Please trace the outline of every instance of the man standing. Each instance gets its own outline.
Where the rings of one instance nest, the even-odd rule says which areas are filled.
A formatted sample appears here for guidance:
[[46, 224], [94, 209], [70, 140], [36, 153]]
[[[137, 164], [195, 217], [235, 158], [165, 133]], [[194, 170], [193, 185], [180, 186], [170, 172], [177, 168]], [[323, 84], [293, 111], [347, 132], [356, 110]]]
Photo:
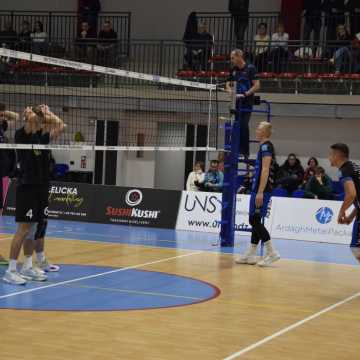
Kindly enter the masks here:
[[[258, 265], [262, 267], [268, 266], [280, 259], [280, 255], [273, 247], [269, 233], [263, 223], [264, 218], [266, 217], [271, 198], [271, 194], [274, 184], [276, 163], [274, 147], [270, 140], [272, 132], [272, 125], [267, 122], [261, 122], [257, 128], [256, 133], [256, 137], [260, 144], [260, 148], [256, 160], [255, 174], [253, 180], [250, 203], [249, 216], [249, 222], [252, 227], [251, 242], [250, 246], [247, 251], [235, 261], [239, 264]], [[259, 262], [257, 262], [256, 253], [260, 240], [264, 243], [266, 251], [266, 256]]]
[[[4, 196], [3, 183], [3, 178], [9, 175], [9, 171], [11, 170], [12, 154], [11, 150], [4, 149], [0, 149], [0, 217], [2, 214], [4, 199], [3, 194]], [[6, 132], [9, 124], [9, 122], [17, 121], [19, 117], [17, 113], [10, 111], [6, 110], [6, 105], [1, 103], [0, 106], [0, 144], [7, 142]], [[8, 262], [0, 254], [0, 265], [7, 265]]]
[[231, 52], [231, 62], [233, 66], [230, 76], [226, 85], [226, 90], [231, 93], [235, 83], [236, 85], [236, 120], [240, 122], [240, 152], [246, 159], [249, 155], [249, 124], [254, 101], [254, 95], [260, 88], [260, 82], [257, 77], [256, 68], [252, 65], [247, 63], [244, 58], [242, 50], [236, 49]]
[[[322, 0], [304, 0], [303, 7], [305, 23], [304, 24], [304, 33], [303, 38], [305, 41], [309, 41], [312, 33], [313, 33], [314, 46], [316, 52], [316, 47], [319, 46], [321, 28], [322, 24]], [[305, 48], [310, 44], [304, 44]]]
[[[3, 280], [11, 284], [24, 285], [27, 280], [41, 281], [45, 281], [47, 278], [43, 271], [38, 270], [32, 266], [33, 241], [38, 223], [47, 218], [48, 212], [48, 196], [49, 180], [50, 176], [49, 172], [50, 152], [46, 150], [29, 150], [17, 150], [17, 170], [18, 172], [16, 194], [16, 221], [18, 224], [18, 228], [11, 245], [9, 266], [4, 276]], [[29, 107], [25, 109], [24, 113], [25, 125], [17, 130], [15, 136], [15, 142], [19, 144], [41, 144], [45, 145], [49, 144], [51, 139], [56, 138], [64, 129], [64, 125], [63, 121], [50, 111], [46, 105], [42, 105], [34, 108]], [[25, 257], [24, 264], [19, 274], [17, 268], [17, 260], [24, 241]]]
[[232, 16], [234, 27], [234, 31], [237, 42], [237, 47], [242, 48], [243, 46], [245, 32], [248, 26], [249, 18], [249, 0], [229, 0], [229, 5], [228, 9]]
[[[360, 263], [360, 166], [350, 161], [349, 160], [349, 149], [346, 144], [338, 143], [331, 146], [329, 159], [332, 166], [338, 168], [340, 173], [340, 180], [344, 187], [345, 197], [338, 215], [338, 224], [351, 224], [354, 220], [352, 239], [350, 246], [355, 257]], [[354, 208], [349, 215], [346, 214], [347, 210], [354, 205]]]

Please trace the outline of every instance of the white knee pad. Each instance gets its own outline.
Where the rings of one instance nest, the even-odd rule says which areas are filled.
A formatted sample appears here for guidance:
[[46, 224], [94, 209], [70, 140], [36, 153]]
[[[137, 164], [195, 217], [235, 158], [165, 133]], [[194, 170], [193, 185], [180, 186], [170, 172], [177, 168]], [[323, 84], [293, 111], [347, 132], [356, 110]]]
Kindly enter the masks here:
[[360, 247], [352, 247], [351, 250], [355, 258], [360, 262]]

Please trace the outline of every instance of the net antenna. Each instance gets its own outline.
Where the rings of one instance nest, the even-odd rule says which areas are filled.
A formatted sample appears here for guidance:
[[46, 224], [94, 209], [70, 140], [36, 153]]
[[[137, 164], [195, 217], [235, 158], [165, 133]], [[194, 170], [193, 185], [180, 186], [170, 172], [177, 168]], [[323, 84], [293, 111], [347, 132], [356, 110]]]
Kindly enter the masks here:
[[[42, 149], [59, 150], [146, 151], [216, 151], [218, 146], [218, 101], [228, 102], [226, 96], [219, 100], [217, 87], [212, 78], [210, 84], [124, 70], [115, 68], [0, 48], [0, 57], [5, 57], [9, 59], [0, 87], [0, 103], [4, 103], [7, 109], [21, 114], [28, 105], [47, 104], [56, 115], [63, 119], [67, 126], [64, 134], [55, 142], [48, 145], [33, 145], [15, 144], [14, 139], [15, 130], [25, 124], [21, 115], [18, 121], [10, 122], [6, 133], [7, 143], [0, 143], [0, 148]], [[206, 147], [186, 146], [186, 130], [188, 125], [207, 125]], [[117, 144], [96, 144], [97, 121], [111, 122], [117, 124], [112, 131], [117, 131]]]

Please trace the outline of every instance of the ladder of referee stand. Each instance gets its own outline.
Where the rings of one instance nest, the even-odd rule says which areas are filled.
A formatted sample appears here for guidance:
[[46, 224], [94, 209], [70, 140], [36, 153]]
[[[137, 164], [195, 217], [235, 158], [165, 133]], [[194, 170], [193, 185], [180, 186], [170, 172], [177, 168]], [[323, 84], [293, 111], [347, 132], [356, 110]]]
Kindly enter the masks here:
[[[225, 140], [224, 145], [225, 154], [224, 165], [224, 180], [222, 198], [221, 227], [220, 236], [220, 243], [222, 247], [233, 247], [235, 235], [236, 227], [235, 219], [236, 215], [236, 199], [237, 193], [241, 185], [242, 174], [247, 174], [249, 165], [255, 161], [240, 156], [240, 119], [242, 114], [248, 110], [240, 110], [241, 104], [241, 97], [239, 101], [234, 100], [235, 108], [230, 110], [231, 120], [226, 121], [224, 125]], [[254, 113], [266, 114], [268, 123], [271, 121], [271, 106], [269, 102], [258, 99], [257, 104], [260, 107], [250, 111]], [[238, 168], [239, 163], [246, 164], [246, 169], [242, 170]], [[257, 140], [250, 140], [250, 143], [257, 143]], [[248, 230], [240, 229], [243, 231], [250, 231]]]

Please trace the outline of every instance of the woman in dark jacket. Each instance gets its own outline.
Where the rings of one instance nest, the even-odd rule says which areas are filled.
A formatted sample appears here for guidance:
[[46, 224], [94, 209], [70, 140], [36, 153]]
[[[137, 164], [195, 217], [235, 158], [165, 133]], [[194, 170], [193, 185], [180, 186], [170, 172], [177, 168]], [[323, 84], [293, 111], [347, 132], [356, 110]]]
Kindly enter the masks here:
[[183, 42], [184, 42], [186, 49], [185, 57], [186, 67], [190, 69], [193, 69], [193, 50], [196, 45], [197, 44], [195, 44], [198, 38], [198, 20], [196, 12], [191, 12], [187, 20], [186, 26], [183, 38]]
[[289, 195], [299, 188], [303, 182], [304, 174], [304, 170], [299, 159], [297, 158], [295, 154], [290, 154], [285, 162], [280, 168], [278, 173], [278, 177], [277, 184], [282, 188], [288, 191]]

